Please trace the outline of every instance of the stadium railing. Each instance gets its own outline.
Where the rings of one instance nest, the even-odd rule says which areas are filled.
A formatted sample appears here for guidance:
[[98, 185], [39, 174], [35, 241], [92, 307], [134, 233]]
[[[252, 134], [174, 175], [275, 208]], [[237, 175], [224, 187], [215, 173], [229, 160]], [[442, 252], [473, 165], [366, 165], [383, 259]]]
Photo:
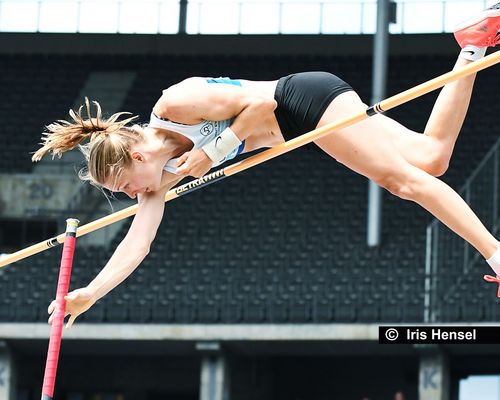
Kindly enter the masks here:
[[[473, 267], [480, 260], [481, 256], [474, 248], [436, 219], [427, 226], [425, 273], [426, 277], [425, 288], [425, 322], [437, 322], [442, 320], [441, 300], [449, 298], [461, 283], [461, 277], [471, 273]], [[499, 211], [500, 189], [499, 181], [500, 175], [500, 141], [499, 139], [486, 155], [462, 187], [459, 193], [472, 208], [484, 224], [494, 235], [500, 231], [500, 218]]]

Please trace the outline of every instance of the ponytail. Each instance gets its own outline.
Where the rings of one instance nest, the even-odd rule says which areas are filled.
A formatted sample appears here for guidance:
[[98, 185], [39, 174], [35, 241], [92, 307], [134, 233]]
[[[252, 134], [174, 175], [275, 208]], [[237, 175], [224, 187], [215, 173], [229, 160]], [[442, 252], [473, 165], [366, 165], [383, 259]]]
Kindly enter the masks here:
[[117, 119], [122, 115], [131, 113], [123, 112], [113, 114], [110, 118], [103, 120], [101, 108], [98, 102], [92, 101], [97, 110], [96, 116], [92, 118], [90, 102], [86, 96], [85, 99], [86, 113], [87, 120], [82, 117], [83, 104], [79, 109], [77, 113], [72, 110], [68, 111], [72, 121], [59, 120], [47, 126], [45, 131], [42, 134], [42, 147], [35, 152], [32, 157], [33, 162], [40, 161], [45, 154], [50, 151], [53, 158], [56, 156], [61, 157], [64, 152], [73, 149], [86, 139], [89, 138], [91, 143], [98, 138], [105, 139], [110, 133], [117, 132], [124, 129], [132, 129], [125, 126], [138, 117], [136, 116], [130, 117], [117, 122]]

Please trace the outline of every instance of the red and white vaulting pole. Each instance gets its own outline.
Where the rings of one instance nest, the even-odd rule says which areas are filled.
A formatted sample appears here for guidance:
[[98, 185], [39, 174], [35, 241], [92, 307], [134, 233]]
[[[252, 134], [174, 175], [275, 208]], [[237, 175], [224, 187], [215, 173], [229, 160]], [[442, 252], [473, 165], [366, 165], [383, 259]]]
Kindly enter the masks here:
[[76, 241], [76, 235], [79, 222], [77, 219], [67, 219], [65, 238], [62, 254], [57, 288], [56, 301], [56, 306], [50, 332], [50, 337], [43, 383], [41, 400], [51, 400], [53, 397], [59, 356], [66, 305], [65, 297], [68, 293], [74, 253]]

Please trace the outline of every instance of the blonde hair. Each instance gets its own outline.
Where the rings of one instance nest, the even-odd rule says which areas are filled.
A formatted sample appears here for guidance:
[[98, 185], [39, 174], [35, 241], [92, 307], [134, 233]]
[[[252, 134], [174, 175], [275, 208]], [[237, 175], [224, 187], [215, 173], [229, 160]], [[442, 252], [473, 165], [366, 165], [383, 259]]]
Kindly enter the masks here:
[[[39, 161], [48, 152], [52, 152], [52, 159], [56, 156], [61, 157], [63, 153], [78, 146], [84, 155], [87, 162], [87, 168], [79, 171], [80, 179], [102, 186], [111, 177], [118, 179], [124, 169], [130, 165], [132, 161], [129, 151], [132, 145], [138, 142], [143, 138], [141, 128], [137, 125], [125, 126], [138, 117], [134, 116], [118, 121], [119, 116], [130, 113], [124, 112], [116, 113], [107, 119], [102, 120], [102, 111], [98, 102], [92, 101], [96, 108], [96, 116], [92, 118], [90, 102], [85, 98], [87, 120], [82, 117], [83, 104], [76, 113], [72, 110], [68, 111], [72, 121], [60, 120], [47, 126], [46, 131], [42, 133], [42, 147], [36, 151], [32, 157], [33, 162]], [[80, 143], [88, 138], [89, 142], [83, 145]]]

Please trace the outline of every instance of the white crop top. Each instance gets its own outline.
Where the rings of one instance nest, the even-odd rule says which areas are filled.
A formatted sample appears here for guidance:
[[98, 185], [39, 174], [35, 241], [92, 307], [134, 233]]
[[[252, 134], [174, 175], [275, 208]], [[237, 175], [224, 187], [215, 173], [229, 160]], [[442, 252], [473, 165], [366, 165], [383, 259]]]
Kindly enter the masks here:
[[[193, 142], [193, 150], [198, 149], [202, 147], [213, 140], [222, 133], [222, 131], [232, 124], [234, 118], [218, 121], [203, 120], [202, 122], [192, 125], [183, 124], [160, 118], [152, 112], [150, 118], [149, 127], [169, 130], [181, 134]], [[230, 153], [226, 158], [219, 162], [212, 165], [214, 167], [219, 165], [228, 160], [232, 159], [242, 152], [244, 147], [245, 141], [243, 141], [241, 145]], [[240, 85], [239, 81], [226, 78], [207, 78], [207, 82], [212, 83], [219, 83]], [[174, 158], [169, 160], [164, 167], [164, 170], [175, 174], [177, 167], [177, 162], [178, 158]]]

